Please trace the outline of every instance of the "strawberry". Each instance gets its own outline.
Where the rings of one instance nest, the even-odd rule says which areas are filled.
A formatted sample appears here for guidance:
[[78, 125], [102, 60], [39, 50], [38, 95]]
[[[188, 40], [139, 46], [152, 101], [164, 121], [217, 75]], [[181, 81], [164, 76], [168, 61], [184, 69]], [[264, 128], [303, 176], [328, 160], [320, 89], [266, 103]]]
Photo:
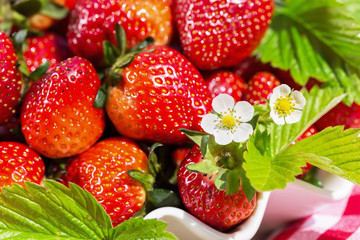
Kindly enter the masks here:
[[22, 86], [22, 77], [20, 73], [16, 68], [17, 58], [13, 45], [10, 39], [4, 32], [0, 31], [0, 94], [0, 125], [2, 125], [10, 121], [10, 120], [15, 113], [15, 108], [18, 103], [20, 99], [20, 94]]
[[27, 146], [23, 144], [15, 142], [0, 142], [0, 188], [7, 186], [11, 186], [12, 183], [16, 183], [25, 186], [25, 181], [29, 181], [35, 183], [40, 184], [43, 179], [45, 173], [45, 169], [44, 164], [41, 158], [37, 153]]
[[61, 62], [32, 85], [25, 96], [21, 113], [21, 119], [22, 131], [28, 144], [39, 153], [50, 158], [62, 158], [72, 156], [80, 153], [86, 150], [100, 138], [104, 129], [104, 110], [93, 107], [94, 100], [100, 85], [100, 81], [94, 68], [89, 61], [78, 57], [74, 57]]
[[315, 123], [315, 125], [319, 130], [323, 130], [325, 128], [329, 126], [344, 125], [345, 129], [350, 128], [359, 128], [360, 126], [360, 106], [356, 103], [354, 103], [350, 106], [345, 105], [344, 103], [340, 103], [337, 105], [327, 113]]
[[51, 33], [46, 33], [45, 35], [38, 37], [32, 37], [27, 40], [27, 46], [23, 53], [25, 61], [29, 71], [32, 72], [42, 64], [48, 60], [50, 64], [49, 69], [51, 68], [66, 58], [70, 57], [70, 50], [68, 47], [67, 41], [59, 35]]
[[146, 194], [145, 190], [140, 183], [134, 180], [127, 175], [127, 171], [131, 169], [137, 169], [147, 173], [148, 160], [146, 154], [132, 141], [121, 137], [105, 139], [99, 142], [85, 152], [71, 159], [68, 163], [66, 168], [67, 172], [66, 180], [77, 184], [84, 189], [88, 190], [104, 208], [111, 218], [114, 226], [128, 219], [142, 208], [146, 198]]
[[241, 100], [242, 98], [243, 93], [246, 87], [246, 84], [244, 80], [233, 72], [225, 70], [217, 70], [204, 79], [206, 80], [212, 99], [221, 93], [224, 93], [229, 95], [233, 97], [236, 102]]
[[217, 189], [214, 183], [215, 176], [211, 177], [211, 178], [200, 173], [187, 171], [187, 166], [202, 161], [203, 157], [198, 146], [196, 144], [191, 150], [188, 156], [182, 163], [178, 171], [178, 186], [181, 198], [187, 209], [195, 216], [209, 225], [219, 230], [224, 231], [229, 229], [235, 226], [245, 219], [250, 216], [254, 209], [256, 204], [256, 194], [250, 202], [248, 202], [242, 189], [237, 193], [230, 195], [226, 195], [226, 191]]
[[[311, 126], [296, 140], [295, 140], [293, 144], [296, 142], [311, 136], [317, 133], [317, 129], [313, 126]], [[295, 176], [298, 178], [302, 178], [309, 172], [312, 167], [312, 165], [308, 163], [306, 163], [306, 166], [302, 167], [302, 174]]]
[[76, 5], [77, 0], [54, 0], [52, 1], [62, 6], [67, 8], [69, 10], [73, 10], [75, 7], [75, 3]]
[[241, 77], [247, 82], [257, 73], [260, 72], [268, 72], [273, 73], [274, 69], [269, 65], [271, 64], [265, 64], [259, 61], [256, 57], [252, 56], [243, 60], [239, 65], [235, 66], [232, 70], [235, 74]]
[[131, 48], [142, 41], [149, 36], [153, 37], [156, 44], [163, 45], [167, 44], [170, 40], [172, 32], [170, 4], [167, 0], [122, 0], [118, 1], [114, 0], [79, 0], [76, 4], [75, 8], [72, 12], [67, 35], [70, 48], [76, 55], [84, 57], [96, 64], [100, 64], [103, 59], [103, 41], [109, 41], [116, 45], [115, 36], [115, 24], [118, 23], [124, 28], [127, 38], [127, 47]]
[[121, 74], [122, 78], [117, 85], [108, 89], [109, 95], [106, 105], [106, 110], [111, 120], [119, 133], [132, 139], [154, 142], [160, 142], [166, 144], [180, 144], [188, 142], [188, 138], [178, 129], [183, 128], [199, 131], [201, 130], [200, 123], [202, 115], [210, 111], [211, 98], [205, 82], [198, 71], [186, 58], [176, 51], [168, 47], [162, 46], [153, 46], [150, 52], [144, 52], [136, 55], [133, 61], [122, 70]]
[[177, 148], [172, 152], [171, 156], [177, 168], [178, 167], [179, 167], [184, 159], [186, 158], [190, 151], [190, 148], [185, 146], [182, 146]]
[[280, 81], [272, 74], [268, 72], [259, 72], [252, 77], [248, 84], [248, 86], [244, 92], [244, 99], [254, 105], [255, 104], [262, 104], [266, 103], [266, 100], [270, 99], [271, 94], [274, 88], [280, 85]]
[[214, 69], [224, 67], [235, 66], [248, 56], [257, 47], [264, 35], [271, 21], [274, 5], [273, 0], [250, 0], [246, 1], [230, 0], [226, 1], [218, 0], [200, 0], [196, 1], [192, 0], [177, 0], [176, 2], [174, 15], [185, 55], [200, 69]]

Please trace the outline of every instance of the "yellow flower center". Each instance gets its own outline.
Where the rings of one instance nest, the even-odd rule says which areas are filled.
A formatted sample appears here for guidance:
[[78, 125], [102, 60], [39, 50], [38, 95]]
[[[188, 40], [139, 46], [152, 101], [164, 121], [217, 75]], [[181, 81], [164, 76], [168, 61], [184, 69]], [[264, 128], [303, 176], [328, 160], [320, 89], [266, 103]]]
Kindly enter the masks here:
[[229, 128], [230, 129], [236, 126], [236, 122], [235, 118], [231, 115], [227, 115], [223, 117], [221, 122], [223, 127]]
[[283, 116], [284, 115], [288, 115], [294, 111], [294, 107], [295, 105], [293, 102], [293, 98], [289, 97], [291, 96], [285, 96], [287, 97], [279, 96], [281, 97], [277, 99], [275, 103], [275, 110], [278, 114]]

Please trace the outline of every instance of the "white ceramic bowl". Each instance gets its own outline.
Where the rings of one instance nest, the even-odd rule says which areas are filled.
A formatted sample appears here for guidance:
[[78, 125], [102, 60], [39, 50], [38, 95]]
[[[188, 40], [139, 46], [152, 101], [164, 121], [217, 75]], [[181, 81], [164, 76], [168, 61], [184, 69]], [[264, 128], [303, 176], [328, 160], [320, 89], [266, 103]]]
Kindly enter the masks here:
[[202, 239], [213, 240], [223, 239], [230, 240], [245, 240], [252, 239], [257, 232], [264, 214], [269, 196], [269, 191], [264, 193], [259, 193], [257, 199], [257, 204], [253, 214], [236, 228], [228, 233], [222, 233], [210, 227], [182, 209], [171, 207], [165, 207], [157, 209], [149, 213], [145, 218], [148, 219], [157, 219], [168, 223], [167, 231], [174, 233], [180, 240], [184, 239], [187, 240], [198, 240]]
[[293, 220], [299, 219], [305, 217], [318, 210], [332, 203], [335, 203], [347, 197], [351, 194], [354, 184], [338, 176], [319, 170], [317, 177], [323, 184], [323, 188], [320, 188], [298, 179], [293, 182], [288, 184], [286, 188], [282, 190], [275, 190], [271, 192], [266, 210], [261, 225], [261, 230], [264, 231], [268, 229], [272, 229]]
[[257, 205], [252, 215], [235, 229], [228, 233], [222, 233], [210, 227], [182, 209], [171, 207], [166, 207], [157, 209], [149, 213], [145, 218], [150, 219], [155, 218], [168, 223], [167, 230], [175, 234], [181, 240], [199, 240], [203, 239], [216, 240], [234, 240], [265, 239], [269, 232], [278, 227], [290, 221], [298, 219], [307, 216], [313, 212], [332, 203], [342, 200], [350, 195], [354, 185], [348, 181], [336, 176], [320, 170], [317, 177], [322, 181], [324, 187], [320, 188], [303, 181], [296, 179], [294, 183], [289, 183], [285, 189], [281, 190], [275, 190], [271, 192], [258, 193]]

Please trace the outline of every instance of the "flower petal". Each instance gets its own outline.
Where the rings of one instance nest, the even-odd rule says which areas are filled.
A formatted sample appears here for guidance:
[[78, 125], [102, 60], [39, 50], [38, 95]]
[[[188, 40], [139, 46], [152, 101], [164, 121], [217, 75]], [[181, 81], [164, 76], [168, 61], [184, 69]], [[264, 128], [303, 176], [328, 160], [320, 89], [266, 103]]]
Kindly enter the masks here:
[[273, 110], [271, 110], [270, 115], [270, 116], [277, 125], [284, 125], [285, 123], [284, 117], [277, 115], [275, 111]]
[[302, 111], [296, 110], [289, 115], [285, 117], [285, 119], [286, 123], [290, 124], [295, 123], [299, 121], [300, 121], [302, 115]]
[[216, 127], [216, 125], [220, 123], [220, 118], [214, 114], [207, 114], [204, 116], [203, 117], [201, 122], [201, 126], [204, 131], [210, 134], [213, 134]]
[[292, 92], [291, 96], [294, 100], [295, 104], [295, 108], [299, 109], [303, 109], [306, 103], [306, 100], [301, 92], [295, 90], [295, 91]]
[[[233, 116], [238, 120], [242, 122], [246, 122], [250, 121], [253, 117], [254, 113], [254, 108], [249, 102], [243, 101], [239, 101], [241, 102], [237, 102], [234, 108], [233, 112]], [[239, 116], [242, 119], [238, 119]]]
[[220, 145], [226, 145], [232, 142], [233, 138], [233, 135], [231, 131], [226, 129], [221, 128], [217, 128], [213, 134], [215, 138], [215, 142], [219, 144]]
[[251, 124], [246, 123], [242, 123], [234, 128], [235, 132], [233, 136], [234, 141], [237, 142], [243, 142], [249, 139], [249, 136], [253, 133], [253, 129]]
[[275, 95], [279, 97], [282, 96], [286, 96], [291, 93], [291, 89], [288, 85], [284, 84], [282, 84], [273, 89], [273, 95]]
[[212, 106], [214, 111], [220, 114], [225, 115], [223, 114], [228, 114], [230, 113], [229, 109], [232, 110], [234, 106], [235, 102], [235, 100], [230, 95], [226, 94], [219, 94], [219, 95], [215, 97], [212, 101]]

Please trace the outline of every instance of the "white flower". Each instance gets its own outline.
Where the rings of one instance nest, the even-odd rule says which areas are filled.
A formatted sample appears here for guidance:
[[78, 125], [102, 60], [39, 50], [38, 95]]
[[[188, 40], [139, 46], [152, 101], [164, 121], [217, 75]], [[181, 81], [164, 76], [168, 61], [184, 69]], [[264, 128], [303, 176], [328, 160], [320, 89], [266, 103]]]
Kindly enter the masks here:
[[242, 101], [235, 103], [234, 99], [229, 95], [225, 94], [220, 94], [213, 99], [212, 104], [213, 110], [218, 114], [208, 114], [203, 117], [201, 124], [201, 126], [205, 132], [214, 135], [216, 142], [221, 145], [225, 145], [230, 143], [234, 140], [236, 142], [243, 142], [249, 139], [249, 135], [253, 133], [253, 129], [251, 124], [245, 122], [249, 121], [253, 118], [254, 110], [253, 106], [249, 103], [245, 101]]
[[270, 99], [270, 107], [271, 109], [270, 116], [276, 124], [280, 125], [284, 125], [286, 123], [291, 124], [297, 122], [301, 119], [302, 111], [306, 103], [305, 99], [301, 92], [297, 91], [292, 91], [288, 85], [282, 84], [274, 89], [272, 95]]

